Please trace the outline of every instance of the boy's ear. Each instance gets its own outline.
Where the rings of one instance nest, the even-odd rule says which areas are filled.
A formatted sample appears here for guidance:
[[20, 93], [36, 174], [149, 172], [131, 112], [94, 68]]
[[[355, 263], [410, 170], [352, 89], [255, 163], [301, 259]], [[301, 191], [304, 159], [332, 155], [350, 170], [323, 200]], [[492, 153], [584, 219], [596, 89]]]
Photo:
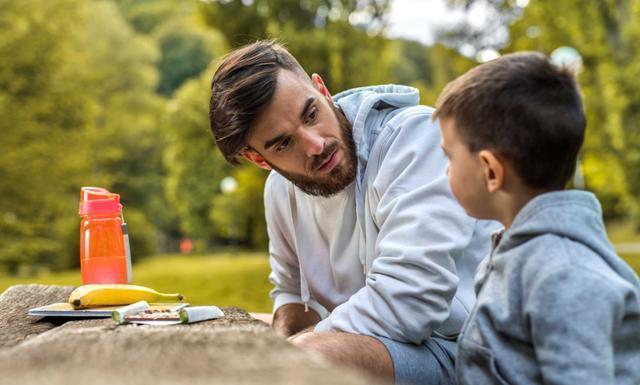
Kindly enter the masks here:
[[325, 85], [321, 76], [316, 73], [312, 73], [311, 78], [312, 82], [316, 88], [320, 93], [326, 97], [331, 101], [332, 97], [329, 91]]
[[259, 167], [266, 170], [272, 170], [271, 166], [267, 163], [263, 156], [256, 151], [252, 149], [246, 149], [241, 152], [242, 156], [250, 162]]
[[481, 150], [478, 155], [482, 169], [485, 182], [488, 191], [492, 193], [497, 191], [504, 187], [505, 170], [505, 166], [502, 160], [493, 152], [489, 150]]

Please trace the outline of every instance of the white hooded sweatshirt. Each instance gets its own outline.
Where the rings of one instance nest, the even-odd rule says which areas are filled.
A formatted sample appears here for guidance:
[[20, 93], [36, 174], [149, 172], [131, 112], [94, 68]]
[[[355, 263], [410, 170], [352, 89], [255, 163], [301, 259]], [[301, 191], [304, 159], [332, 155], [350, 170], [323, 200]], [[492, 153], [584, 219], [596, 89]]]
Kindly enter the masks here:
[[447, 159], [440, 147], [440, 133], [437, 123], [431, 121], [432, 109], [419, 105], [419, 94], [415, 88], [393, 85], [352, 89], [336, 95], [334, 100], [352, 124], [358, 159], [356, 180], [341, 192], [327, 198], [308, 195], [276, 172], [271, 173], [265, 186], [265, 201], [271, 270], [270, 280], [275, 286], [271, 293], [275, 311], [286, 303], [303, 303], [317, 312], [323, 319], [315, 327], [316, 331], [338, 331], [389, 338], [404, 342], [421, 343], [431, 335], [456, 338], [474, 303], [473, 278], [476, 266], [488, 253], [490, 246], [490, 232], [499, 226], [494, 223], [475, 220], [468, 217], [452, 196], [446, 175]]

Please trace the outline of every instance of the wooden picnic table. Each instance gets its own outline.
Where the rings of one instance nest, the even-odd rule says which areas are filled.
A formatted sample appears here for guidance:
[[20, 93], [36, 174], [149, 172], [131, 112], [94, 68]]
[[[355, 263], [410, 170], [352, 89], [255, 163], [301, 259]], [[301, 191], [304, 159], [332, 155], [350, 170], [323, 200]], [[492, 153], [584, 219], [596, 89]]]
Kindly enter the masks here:
[[382, 383], [355, 371], [331, 364], [320, 358], [300, 350], [275, 334], [266, 324], [253, 318], [244, 310], [234, 307], [221, 308], [226, 313], [223, 318], [194, 324], [166, 326], [124, 325], [118, 326], [110, 319], [90, 319], [78, 320], [32, 317], [27, 314], [28, 309], [56, 302], [64, 302], [74, 287], [68, 286], [21, 285], [8, 288], [0, 297], [0, 384], [36, 384], [40, 385], [75, 384], [107, 384], [111, 385], [142, 384], [318, 384], [373, 385]]

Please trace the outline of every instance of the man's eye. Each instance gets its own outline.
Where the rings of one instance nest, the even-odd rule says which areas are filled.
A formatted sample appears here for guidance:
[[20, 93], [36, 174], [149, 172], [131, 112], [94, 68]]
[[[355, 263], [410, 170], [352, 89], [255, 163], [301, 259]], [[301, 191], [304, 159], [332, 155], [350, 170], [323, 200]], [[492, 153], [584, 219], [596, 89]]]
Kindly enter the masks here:
[[318, 112], [315, 108], [311, 110], [307, 117], [307, 122], [309, 123], [315, 121], [315, 120], [317, 117]]
[[283, 151], [288, 148], [289, 145], [291, 141], [289, 138], [286, 138], [279, 143], [276, 148], [276, 152], [280, 152]]

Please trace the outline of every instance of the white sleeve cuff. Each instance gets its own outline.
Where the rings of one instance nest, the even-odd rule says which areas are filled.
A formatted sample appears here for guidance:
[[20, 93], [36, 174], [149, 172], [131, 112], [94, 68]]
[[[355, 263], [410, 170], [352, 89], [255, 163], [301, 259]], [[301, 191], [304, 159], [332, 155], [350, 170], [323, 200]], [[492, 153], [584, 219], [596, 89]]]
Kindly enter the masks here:
[[329, 321], [328, 318], [324, 317], [323, 316], [323, 320], [316, 324], [315, 329], [314, 327], [314, 332], [330, 331], [332, 330], [329, 325]]
[[[276, 314], [275, 313], [279, 307], [290, 303], [294, 303], [305, 304], [300, 296], [295, 294], [287, 293], [280, 293], [274, 297], [273, 302], [274, 300], [273, 310], [272, 314]], [[316, 300], [310, 299], [307, 303], [308, 307], [314, 310], [322, 318], [320, 319], [325, 319], [330, 313], [320, 304]]]

